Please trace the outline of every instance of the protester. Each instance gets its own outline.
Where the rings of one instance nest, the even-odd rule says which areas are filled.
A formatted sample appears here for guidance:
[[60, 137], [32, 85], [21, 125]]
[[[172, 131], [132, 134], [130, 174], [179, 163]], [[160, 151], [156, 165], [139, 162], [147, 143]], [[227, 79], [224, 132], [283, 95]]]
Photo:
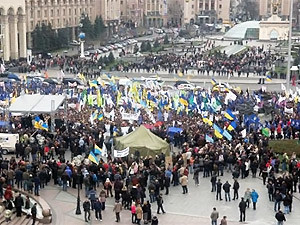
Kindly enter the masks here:
[[251, 193], [251, 198], [253, 205], [253, 209], [256, 210], [256, 204], [259, 196], [257, 192], [253, 189]]
[[211, 224], [213, 225], [217, 225], [217, 221], [219, 217], [219, 213], [216, 209], [215, 207], [214, 207], [212, 212], [210, 216], [211, 220]]
[[89, 200], [87, 198], [83, 203], [84, 214], [85, 222], [89, 222], [91, 219], [90, 211], [91, 207], [91, 204]]
[[115, 212], [116, 218], [116, 222], [120, 222], [120, 213], [122, 210], [122, 204], [118, 201], [120, 200], [116, 200], [115, 203], [113, 210]]
[[240, 214], [240, 222], [244, 222], [246, 217], [246, 208], [247, 206], [245, 200], [244, 202], [244, 198], [241, 198], [241, 200], [239, 204]]
[[277, 221], [277, 225], [283, 225], [283, 222], [287, 220], [286, 219], [284, 214], [280, 209], [275, 215], [275, 217]]

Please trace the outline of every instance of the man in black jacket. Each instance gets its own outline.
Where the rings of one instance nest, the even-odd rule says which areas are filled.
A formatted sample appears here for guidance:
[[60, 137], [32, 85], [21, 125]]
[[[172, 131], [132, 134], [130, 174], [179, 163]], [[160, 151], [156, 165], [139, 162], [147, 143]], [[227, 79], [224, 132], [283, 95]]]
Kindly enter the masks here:
[[278, 223], [278, 225], [283, 225], [283, 221], [287, 221], [286, 220], [284, 213], [280, 210], [275, 214], [275, 218], [277, 219]]
[[15, 200], [14, 204], [15, 202], [16, 211], [16, 215], [17, 217], [21, 217], [22, 215], [21, 216], [22, 210], [22, 206], [24, 205], [24, 201], [20, 193], [15, 199]]
[[240, 186], [238, 181], [235, 179], [234, 182], [233, 186], [234, 194], [233, 200], [238, 199], [239, 198], [238, 191]]
[[239, 204], [240, 214], [240, 220], [239, 222], [245, 221], [245, 216], [246, 206], [246, 202], [245, 202], [243, 197], [242, 196], [241, 201]]
[[218, 179], [218, 182], [216, 184], [217, 189], [216, 200], [220, 199], [220, 201], [223, 200], [221, 196], [222, 184], [220, 179]]
[[85, 215], [85, 222], [89, 222], [87, 221], [90, 220], [90, 211], [91, 205], [89, 200], [87, 198], [83, 203], [83, 208], [85, 213], [84, 217]]
[[231, 201], [230, 194], [230, 188], [231, 186], [228, 182], [227, 180], [223, 186], [223, 189], [225, 193], [225, 198], [226, 202], [227, 200]]

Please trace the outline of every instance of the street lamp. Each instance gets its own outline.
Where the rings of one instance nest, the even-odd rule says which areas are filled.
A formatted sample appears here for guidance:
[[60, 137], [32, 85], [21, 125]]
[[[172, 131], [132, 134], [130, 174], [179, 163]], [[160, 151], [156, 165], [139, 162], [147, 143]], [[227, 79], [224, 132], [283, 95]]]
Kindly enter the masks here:
[[80, 202], [80, 180], [81, 176], [78, 170], [77, 172], [77, 187], [78, 191], [77, 200], [77, 206], [75, 214], [78, 215], [82, 214], [81, 213]]

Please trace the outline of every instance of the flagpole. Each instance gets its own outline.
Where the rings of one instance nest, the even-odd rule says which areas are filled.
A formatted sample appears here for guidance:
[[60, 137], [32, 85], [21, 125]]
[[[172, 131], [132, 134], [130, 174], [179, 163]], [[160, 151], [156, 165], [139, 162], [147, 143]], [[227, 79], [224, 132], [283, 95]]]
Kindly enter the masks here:
[[289, 31], [288, 48], [288, 59], [287, 70], [286, 79], [287, 91], [291, 90], [290, 89], [290, 84], [291, 62], [291, 55], [292, 39], [292, 27], [293, 11], [293, 0], [290, 0], [290, 9], [289, 26]]

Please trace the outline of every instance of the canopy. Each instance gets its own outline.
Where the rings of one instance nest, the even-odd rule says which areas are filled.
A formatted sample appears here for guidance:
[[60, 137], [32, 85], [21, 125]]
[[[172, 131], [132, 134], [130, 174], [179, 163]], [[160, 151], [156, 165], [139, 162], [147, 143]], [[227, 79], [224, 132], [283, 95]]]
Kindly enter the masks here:
[[170, 154], [170, 147], [168, 143], [159, 137], [154, 134], [143, 126], [141, 126], [134, 131], [126, 135], [121, 137], [115, 138], [115, 144], [114, 148], [118, 150], [122, 150], [128, 147], [129, 147], [130, 151], [131, 154], [135, 153], [135, 151], [139, 151], [141, 156], [153, 156], [157, 155], [161, 153], [168, 155]]
[[[60, 105], [61, 106], [65, 99], [65, 96], [61, 95], [41, 95], [37, 94], [33, 95], [29, 95], [25, 94], [18, 97], [13, 104], [9, 107], [9, 111], [12, 113], [50, 113], [53, 111], [57, 111]], [[53, 107], [52, 105], [51, 107], [52, 103], [53, 101]]]

